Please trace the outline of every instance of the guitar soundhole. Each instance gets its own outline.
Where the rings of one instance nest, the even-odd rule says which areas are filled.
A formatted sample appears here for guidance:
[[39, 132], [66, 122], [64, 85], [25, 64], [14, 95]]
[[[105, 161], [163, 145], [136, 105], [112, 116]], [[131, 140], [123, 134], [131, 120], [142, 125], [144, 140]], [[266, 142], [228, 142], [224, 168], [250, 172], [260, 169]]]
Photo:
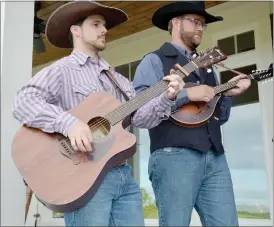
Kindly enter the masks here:
[[101, 139], [107, 136], [109, 133], [111, 129], [111, 125], [109, 121], [106, 119], [102, 117], [96, 117], [92, 119], [91, 119], [89, 123], [88, 123], [90, 127], [92, 133], [93, 139]]

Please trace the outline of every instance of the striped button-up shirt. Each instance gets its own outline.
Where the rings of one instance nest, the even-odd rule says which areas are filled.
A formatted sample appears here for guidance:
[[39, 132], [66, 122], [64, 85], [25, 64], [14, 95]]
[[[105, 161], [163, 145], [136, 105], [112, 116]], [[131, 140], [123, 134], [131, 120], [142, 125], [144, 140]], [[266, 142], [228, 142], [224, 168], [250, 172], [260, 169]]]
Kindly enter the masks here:
[[[135, 96], [135, 91], [131, 83], [125, 77], [118, 73], [111, 70], [109, 64], [99, 56], [99, 64], [95, 63], [88, 55], [74, 49], [71, 54], [55, 62], [38, 72], [35, 76], [31, 78], [29, 82], [19, 90], [15, 97], [13, 105], [13, 116], [22, 123], [28, 126], [41, 129], [43, 131], [49, 133], [59, 132], [66, 136], [69, 129], [77, 119], [66, 111], [72, 109], [78, 105], [89, 95], [95, 92], [102, 91], [107, 91], [117, 98], [121, 103], [125, 103], [125, 100], [121, 93], [113, 84], [105, 74], [103, 70], [110, 70], [118, 82], [121, 87], [127, 94], [131, 98]], [[168, 100], [163, 94], [149, 102], [136, 111], [131, 120], [133, 126], [144, 128], [151, 128], [156, 126], [170, 115], [171, 107], [175, 102]]]

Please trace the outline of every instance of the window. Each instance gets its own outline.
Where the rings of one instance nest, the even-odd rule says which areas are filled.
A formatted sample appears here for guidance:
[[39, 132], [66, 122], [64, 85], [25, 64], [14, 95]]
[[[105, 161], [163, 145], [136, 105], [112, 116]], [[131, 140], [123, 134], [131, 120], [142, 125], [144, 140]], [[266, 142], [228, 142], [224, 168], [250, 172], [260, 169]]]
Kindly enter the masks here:
[[267, 184], [267, 171], [265, 163], [265, 150], [263, 142], [262, 128], [260, 103], [252, 103], [254, 104], [240, 105], [232, 107], [229, 121], [222, 127], [222, 133], [227, 161], [230, 168], [233, 184], [238, 215], [239, 218], [266, 219], [270, 219], [270, 208]]
[[230, 37], [228, 37], [221, 40], [218, 40], [218, 47], [220, 47], [220, 48], [223, 52], [223, 53], [227, 55], [227, 56], [235, 54], [235, 43], [234, 36]]
[[[259, 102], [258, 86], [258, 82], [252, 79], [250, 88], [244, 93], [242, 95], [234, 97], [233, 104], [233, 106], [236, 106], [246, 104], [254, 103]], [[232, 78], [236, 76], [235, 73], [234, 73], [230, 71], [224, 71], [220, 73], [220, 83], [223, 84], [227, 82]], [[256, 70], [256, 65], [255, 64], [235, 69], [236, 70], [243, 73], [247, 74], [251, 74], [252, 72], [252, 70]]]
[[[238, 215], [239, 218], [270, 219], [270, 210], [267, 186], [266, 169], [265, 164], [264, 151], [265, 149], [263, 144], [261, 114], [258, 91], [258, 82], [252, 79], [250, 88], [243, 94], [234, 98], [233, 105], [228, 122], [222, 126], [222, 134], [228, 165], [229, 165], [233, 182]], [[236, 75], [229, 71], [220, 72], [220, 82], [221, 84], [225, 83]], [[252, 70], [256, 70], [256, 64], [250, 65], [234, 69], [246, 74], [251, 74]]]
[[240, 34], [236, 36], [237, 41], [237, 45], [238, 49], [237, 51], [238, 53], [247, 51], [255, 49], [255, 42], [254, 31], [250, 31], [248, 32], [247, 32]]
[[142, 60], [140, 60], [130, 63], [131, 71], [131, 80], [135, 79], [134, 78], [135, 73], [137, 68], [141, 61]]
[[126, 64], [122, 65], [115, 67], [115, 71], [119, 73], [125, 77], [129, 79], [130, 79], [129, 68], [129, 64]]
[[245, 32], [237, 35], [224, 38], [217, 41], [218, 45], [218, 46], [227, 56], [239, 53], [244, 52], [255, 49], [255, 37], [253, 29], [252, 31]]
[[131, 62], [123, 65], [117, 66], [115, 68], [116, 71], [127, 78], [131, 81], [133, 80], [135, 72], [136, 72], [137, 67], [141, 61], [142, 60], [136, 60], [138, 61]]

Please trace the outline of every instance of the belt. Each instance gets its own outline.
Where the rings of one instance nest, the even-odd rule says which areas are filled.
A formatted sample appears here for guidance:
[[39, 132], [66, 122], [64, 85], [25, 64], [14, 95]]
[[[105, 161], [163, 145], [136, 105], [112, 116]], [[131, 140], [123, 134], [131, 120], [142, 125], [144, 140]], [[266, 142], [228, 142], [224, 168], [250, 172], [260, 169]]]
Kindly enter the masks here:
[[126, 163], [125, 159], [124, 161], [122, 161], [116, 164], [115, 166], [117, 167], [118, 166], [122, 166], [126, 164]]

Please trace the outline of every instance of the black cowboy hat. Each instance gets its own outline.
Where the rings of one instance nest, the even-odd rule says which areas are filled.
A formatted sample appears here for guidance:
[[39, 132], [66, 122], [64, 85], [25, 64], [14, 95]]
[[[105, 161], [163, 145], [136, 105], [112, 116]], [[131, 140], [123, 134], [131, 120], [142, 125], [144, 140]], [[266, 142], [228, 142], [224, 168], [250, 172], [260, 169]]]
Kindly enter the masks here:
[[214, 16], [210, 14], [205, 11], [205, 5], [204, 1], [177, 1], [163, 6], [157, 10], [154, 14], [152, 18], [152, 23], [157, 27], [164, 30], [168, 30], [168, 24], [170, 20], [176, 17], [181, 16], [184, 14], [196, 14], [201, 15], [205, 17], [205, 22], [206, 24], [223, 20], [223, 17], [219, 16]]

